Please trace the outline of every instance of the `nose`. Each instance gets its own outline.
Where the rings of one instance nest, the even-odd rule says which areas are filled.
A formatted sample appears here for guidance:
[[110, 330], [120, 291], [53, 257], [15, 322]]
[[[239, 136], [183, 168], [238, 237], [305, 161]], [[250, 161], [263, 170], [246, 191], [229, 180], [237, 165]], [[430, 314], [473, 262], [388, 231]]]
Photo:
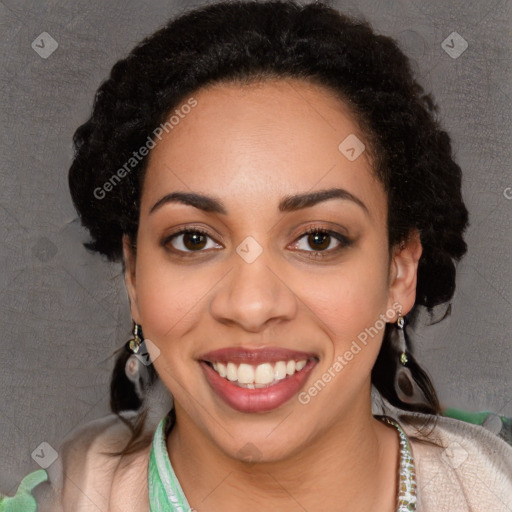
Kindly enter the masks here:
[[269, 324], [293, 319], [296, 315], [298, 300], [292, 288], [291, 283], [287, 283], [285, 274], [276, 263], [272, 263], [267, 251], [263, 251], [261, 255], [253, 262], [246, 261], [236, 253], [233, 256], [234, 263], [232, 269], [220, 283], [210, 303], [210, 311], [212, 315], [218, 322], [229, 325], [237, 325], [248, 332], [260, 332], [267, 328]]

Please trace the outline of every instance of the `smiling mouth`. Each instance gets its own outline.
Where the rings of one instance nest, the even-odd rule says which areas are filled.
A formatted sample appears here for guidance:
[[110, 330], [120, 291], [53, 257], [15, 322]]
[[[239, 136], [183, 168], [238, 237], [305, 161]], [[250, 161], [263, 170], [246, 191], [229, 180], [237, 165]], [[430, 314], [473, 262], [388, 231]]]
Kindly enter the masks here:
[[242, 363], [238, 364], [233, 362], [215, 362], [205, 361], [218, 375], [236, 386], [247, 389], [258, 389], [271, 387], [301, 371], [305, 367], [309, 360], [316, 361], [316, 358], [311, 358], [298, 360], [294, 359], [273, 362], [266, 362], [256, 365]]

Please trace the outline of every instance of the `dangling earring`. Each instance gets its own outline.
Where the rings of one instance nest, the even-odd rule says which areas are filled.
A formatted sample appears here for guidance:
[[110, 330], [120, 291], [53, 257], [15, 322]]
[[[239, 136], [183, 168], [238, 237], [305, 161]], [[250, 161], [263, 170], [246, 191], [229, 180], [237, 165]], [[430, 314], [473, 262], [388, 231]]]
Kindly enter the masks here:
[[407, 350], [405, 337], [404, 328], [405, 321], [403, 316], [398, 312], [397, 325], [398, 330], [399, 348], [401, 350], [400, 359], [400, 363], [404, 366], [406, 366], [408, 362], [406, 351]]
[[140, 348], [141, 344], [142, 341], [140, 336], [141, 334], [141, 328], [139, 324], [135, 323], [134, 326], [133, 333], [134, 337], [130, 340], [128, 341], [126, 345], [129, 351], [130, 351], [134, 354], [137, 354]]
[[402, 402], [409, 404], [421, 405], [429, 403], [420, 387], [415, 380], [408, 365], [409, 361], [407, 354], [407, 345], [404, 327], [406, 322], [400, 312], [396, 323], [397, 327], [397, 347], [399, 354], [399, 363], [395, 375], [395, 390], [398, 397]]
[[141, 335], [141, 327], [135, 322], [133, 330], [133, 338], [126, 342], [125, 346], [127, 351], [131, 353], [131, 354], [126, 361], [125, 366], [125, 376], [133, 383], [135, 391], [139, 399], [143, 400], [143, 393], [141, 377], [142, 367], [143, 365], [136, 354], [138, 354], [142, 342]]

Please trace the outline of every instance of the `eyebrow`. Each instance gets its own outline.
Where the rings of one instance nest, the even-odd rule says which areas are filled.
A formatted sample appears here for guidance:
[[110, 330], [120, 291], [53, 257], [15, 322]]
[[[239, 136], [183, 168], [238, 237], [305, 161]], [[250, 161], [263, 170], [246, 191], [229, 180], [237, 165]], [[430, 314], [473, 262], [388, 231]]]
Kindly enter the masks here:
[[[290, 212], [313, 206], [319, 203], [332, 199], [341, 199], [350, 201], [356, 204], [360, 207], [369, 215], [369, 211], [365, 204], [358, 198], [346, 190], [341, 188], [333, 188], [323, 190], [294, 195], [286, 196], [279, 202], [278, 208], [280, 212]], [[173, 192], [164, 196], [156, 202], [150, 210], [149, 214], [152, 214], [166, 204], [171, 203], [179, 203], [195, 207], [204, 211], [226, 215], [229, 213], [220, 199], [197, 193]]]

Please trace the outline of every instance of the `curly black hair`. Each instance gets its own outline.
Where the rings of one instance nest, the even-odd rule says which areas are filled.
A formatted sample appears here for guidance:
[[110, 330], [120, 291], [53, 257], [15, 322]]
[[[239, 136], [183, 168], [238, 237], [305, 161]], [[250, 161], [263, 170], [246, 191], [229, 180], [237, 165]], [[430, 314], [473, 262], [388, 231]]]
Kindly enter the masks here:
[[[322, 85], [347, 104], [367, 139], [375, 173], [384, 185], [388, 198], [388, 231], [390, 248], [418, 230], [423, 249], [418, 269], [417, 296], [412, 315], [419, 305], [430, 311], [437, 305], [449, 302], [455, 291], [455, 264], [468, 250], [463, 235], [468, 223], [468, 214], [461, 195], [461, 170], [453, 158], [450, 137], [441, 127], [436, 115], [438, 107], [415, 79], [408, 59], [393, 39], [376, 33], [367, 21], [343, 15], [330, 5], [319, 1], [302, 5], [293, 0], [228, 1], [207, 5], [182, 13], [135, 47], [128, 56], [114, 64], [109, 78], [97, 89], [91, 118], [74, 134], [75, 156], [69, 172], [70, 191], [82, 223], [90, 232], [92, 241], [85, 244], [87, 248], [105, 255], [110, 261], [122, 261], [122, 235], [127, 234], [135, 245], [138, 226], [140, 195], [148, 156], [133, 161], [134, 152], [145, 145], [173, 111], [190, 95], [208, 84], [232, 82], [242, 84], [273, 78], [295, 78]], [[428, 399], [428, 405], [406, 404], [398, 398], [393, 385], [398, 356], [391, 341], [391, 326], [387, 323], [381, 351], [372, 373], [372, 382], [384, 398], [397, 407], [437, 415], [440, 411], [438, 398], [427, 375], [411, 354], [410, 367], [416, 381]], [[120, 392], [123, 367], [129, 352], [121, 351], [111, 383], [111, 409], [118, 414], [122, 406], [118, 397], [126, 395], [127, 388]], [[142, 427], [139, 423], [124, 453], [129, 453]], [[152, 369], [152, 381], [157, 377]]]

